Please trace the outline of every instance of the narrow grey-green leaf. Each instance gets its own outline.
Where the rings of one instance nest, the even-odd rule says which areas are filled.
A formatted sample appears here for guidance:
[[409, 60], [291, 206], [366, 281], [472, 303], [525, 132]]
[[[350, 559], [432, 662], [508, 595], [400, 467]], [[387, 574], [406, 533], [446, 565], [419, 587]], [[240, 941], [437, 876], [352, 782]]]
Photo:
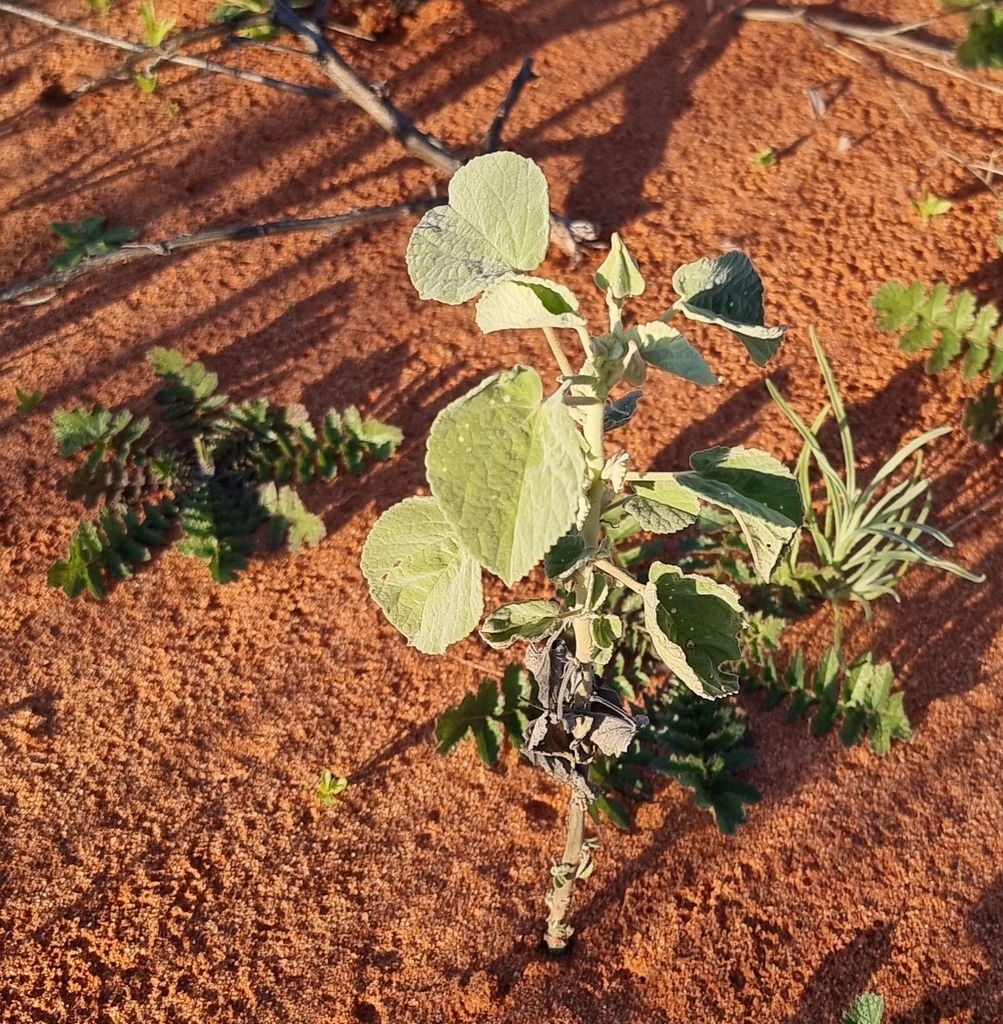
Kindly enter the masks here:
[[603, 425], [604, 433], [627, 425], [634, 415], [638, 402], [642, 395], [642, 391], [634, 390], [619, 398], [604, 410]]
[[480, 564], [510, 584], [526, 575], [575, 522], [585, 474], [585, 461], [577, 430], [558, 393], [544, 402], [542, 382], [534, 369], [520, 366], [489, 379], [439, 413], [430, 432], [426, 460], [428, 480], [446, 520]]
[[768, 453], [754, 449], [718, 447], [693, 454], [690, 461], [694, 471], [676, 474], [676, 481], [709, 503], [725, 508], [734, 514], [748, 542], [756, 570], [764, 580], [769, 580], [783, 549], [800, 529], [803, 517], [799, 487], [790, 470]]
[[534, 270], [544, 259], [549, 238], [549, 201], [546, 181], [541, 170], [531, 161], [516, 154], [503, 152], [476, 157], [457, 171], [449, 183], [449, 205], [433, 209], [424, 215], [412, 234], [406, 254], [410, 277], [422, 298], [458, 305], [507, 275]]
[[743, 619], [740, 601], [735, 591], [704, 576], [685, 574], [676, 566], [655, 562], [651, 567], [644, 595], [644, 611], [645, 623], [657, 655], [683, 683], [701, 697], [713, 699], [738, 690], [738, 677], [722, 669], [721, 665], [740, 658], [738, 638]]
[[610, 292], [616, 301], [628, 296], [639, 296], [644, 292], [645, 282], [637, 264], [617, 233], [613, 233], [609, 253], [595, 274], [595, 281], [599, 288]]
[[703, 259], [680, 267], [673, 276], [673, 286], [680, 296], [672, 308], [681, 311], [690, 319], [726, 328], [738, 337], [758, 365], [764, 365], [779, 349], [786, 327], [766, 327], [762, 283], [750, 260], [744, 253], [733, 251], [711, 260]]
[[626, 336], [635, 340], [641, 357], [649, 364], [695, 383], [710, 386], [721, 383], [710, 369], [703, 357], [682, 335], [679, 331], [662, 321], [656, 321], [632, 328]]
[[503, 605], [490, 614], [479, 632], [482, 639], [490, 646], [496, 649], [507, 649], [518, 640], [535, 641], [547, 639], [562, 628], [561, 607], [554, 602], [545, 600], [534, 600]]
[[393, 625], [417, 648], [426, 654], [440, 654], [451, 644], [467, 636], [479, 622], [484, 609], [480, 568], [472, 555], [466, 551], [432, 497], [407, 498], [384, 512], [374, 526], [363, 548], [361, 565], [373, 598]]
[[476, 316], [477, 324], [484, 333], [507, 329], [564, 328], [584, 327], [587, 323], [580, 314], [577, 299], [569, 289], [562, 285], [545, 279], [520, 275], [506, 278], [491, 285], [477, 304]]

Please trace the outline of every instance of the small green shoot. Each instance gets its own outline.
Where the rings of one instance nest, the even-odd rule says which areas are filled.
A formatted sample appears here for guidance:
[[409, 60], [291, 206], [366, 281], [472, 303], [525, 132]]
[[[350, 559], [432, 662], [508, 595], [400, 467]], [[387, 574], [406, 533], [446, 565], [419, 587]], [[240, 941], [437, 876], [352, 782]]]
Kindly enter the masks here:
[[925, 227], [929, 224], [932, 218], [946, 214], [953, 208], [953, 202], [937, 195], [924, 188], [922, 196], [917, 200], [911, 201], [912, 209], [921, 219]]
[[156, 15], [153, 0], [142, 0], [140, 7], [140, 13], [143, 27], [142, 34], [143, 41], [149, 48], [159, 48], [176, 25], [176, 18], [168, 18], [158, 21]]
[[113, 5], [114, 0], [83, 0], [92, 12], [104, 15], [107, 14]]
[[148, 96], [154, 94], [158, 87], [158, 77], [156, 73], [145, 71], [139, 73], [134, 76], [134, 81], [142, 94]]
[[349, 780], [345, 777], [336, 777], [329, 768], [325, 768], [321, 773], [318, 780], [315, 797], [324, 807], [329, 808], [333, 805], [336, 798], [346, 790]]
[[857, 997], [853, 1007], [842, 1015], [842, 1024], [882, 1024], [885, 1007], [883, 996], [872, 993], [865, 993]]
[[174, 118], [178, 117], [181, 111], [181, 106], [180, 102], [176, 100], [172, 100], [166, 105], [165, 112], [168, 117]]
[[986, 3], [969, 0], [949, 0], [945, 5], [950, 8], [967, 11], [968, 29], [966, 37], [956, 49], [956, 59], [962, 67], [972, 69], [1003, 69], [1003, 7], [996, 3]]
[[27, 416], [31, 414], [35, 411], [42, 400], [43, 396], [42, 391], [37, 389], [32, 392], [26, 392], [15, 386], [15, 393], [17, 401], [15, 409], [16, 413], [20, 416]]
[[[266, 16], [271, 13], [272, 7], [271, 0], [230, 0], [213, 10], [209, 16], [212, 23], [229, 22], [237, 24], [250, 18]], [[248, 25], [236, 28], [236, 33], [240, 38], [265, 40], [270, 39], [280, 33], [278, 29], [273, 23], [267, 22], [262, 24]], [[290, 8], [301, 9], [309, 7], [314, 0], [288, 0]]]
[[778, 163], [778, 156], [775, 150], [771, 147], [767, 146], [751, 155], [749, 159], [750, 164], [754, 167], [761, 170], [765, 170], [776, 167]]
[[78, 223], [52, 222], [51, 229], [62, 241], [65, 249], [52, 259], [52, 266], [55, 271], [62, 271], [70, 269], [86, 258], [104, 254], [138, 238], [141, 231], [133, 228], [105, 228], [105, 218], [99, 215], [86, 217]]

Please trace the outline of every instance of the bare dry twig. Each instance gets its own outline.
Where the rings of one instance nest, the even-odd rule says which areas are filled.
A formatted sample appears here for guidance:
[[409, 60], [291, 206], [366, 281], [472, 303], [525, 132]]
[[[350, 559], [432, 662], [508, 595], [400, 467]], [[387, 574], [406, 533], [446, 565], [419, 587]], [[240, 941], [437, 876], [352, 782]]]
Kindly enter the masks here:
[[151, 63], [167, 62], [234, 78], [278, 90], [312, 98], [333, 99], [343, 98], [333, 90], [298, 85], [198, 57], [176, 53], [170, 46], [149, 47], [64, 22], [38, 11], [4, 0], [0, 0], [0, 11], [31, 20], [62, 32], [127, 51], [135, 55], [135, 66], [148, 59]]
[[505, 125], [525, 85], [537, 78], [532, 69], [533, 62], [531, 57], [527, 57], [511, 84], [505, 98], [499, 108], [485, 138], [484, 153], [496, 152], [501, 146], [501, 135]]
[[74, 267], [0, 291], [0, 303], [18, 302], [24, 305], [34, 305], [49, 301], [62, 288], [86, 274], [112, 266], [117, 266], [156, 256], [167, 257], [209, 245], [230, 242], [242, 242], [265, 237], [309, 232], [330, 234], [362, 224], [372, 224], [402, 216], [420, 214], [446, 201], [441, 198], [432, 197], [393, 206], [370, 208], [335, 216], [305, 219], [290, 219], [266, 223], [218, 228], [149, 243], [130, 243], [99, 256], [87, 258]]

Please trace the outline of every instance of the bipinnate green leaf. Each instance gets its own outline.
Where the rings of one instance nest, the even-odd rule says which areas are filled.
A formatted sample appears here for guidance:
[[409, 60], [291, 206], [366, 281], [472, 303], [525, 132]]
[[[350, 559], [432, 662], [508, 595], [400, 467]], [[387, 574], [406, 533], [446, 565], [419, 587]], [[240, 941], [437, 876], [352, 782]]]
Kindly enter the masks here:
[[291, 553], [297, 553], [303, 544], [313, 547], [320, 543], [327, 533], [322, 519], [309, 511], [296, 491], [290, 486], [277, 487], [274, 482], [268, 482], [259, 489], [259, 500], [270, 516], [269, 535], [271, 547], [277, 547], [286, 539]]
[[108, 441], [123, 430], [132, 419], [131, 414], [126, 409], [114, 414], [97, 404], [89, 413], [83, 407], [70, 410], [57, 410], [53, 415], [53, 430], [55, 438], [59, 445], [59, 454], [64, 457], [69, 457], [96, 444]]
[[726, 328], [743, 343], [756, 363], [762, 367], [778, 350], [786, 330], [784, 326], [766, 327], [762, 282], [748, 257], [739, 251], [732, 251], [714, 259], [704, 259], [679, 267], [673, 276], [673, 286], [680, 296], [672, 308], [680, 311], [690, 319]]
[[729, 510], [736, 518], [749, 545], [755, 568], [764, 581], [769, 581], [783, 549], [800, 530], [803, 514], [799, 487], [792, 473], [772, 455], [756, 449], [716, 447], [693, 455], [690, 460], [693, 471], [676, 474], [675, 480], [707, 502]]
[[494, 649], [506, 649], [519, 640], [530, 642], [545, 640], [559, 631], [563, 627], [562, 610], [556, 603], [546, 600], [533, 600], [503, 605], [489, 615], [479, 633], [482, 639]]
[[450, 644], [466, 637], [477, 625], [484, 610], [480, 568], [444, 516], [435, 498], [417, 497], [407, 499], [384, 512], [374, 526], [363, 548], [361, 568], [369, 584], [371, 595], [393, 625], [419, 650], [428, 654], [442, 654]]
[[586, 467], [578, 432], [558, 393], [543, 401], [543, 385], [535, 369], [519, 366], [489, 379], [441, 411], [431, 427], [425, 464], [429, 483], [442, 514], [462, 544], [478, 562], [509, 585], [526, 575], [575, 522]]
[[843, 1014], [842, 1024], [882, 1024], [885, 1007], [883, 996], [872, 993], [865, 993], [857, 997], [853, 1007]]
[[577, 299], [569, 289], [557, 283], [543, 279], [521, 275], [507, 278], [491, 285], [479, 301], [476, 308], [476, 322], [484, 333], [508, 329], [559, 328], [585, 327], [587, 322], [580, 314]]
[[502, 278], [536, 269], [545, 257], [549, 236], [549, 200], [546, 179], [536, 163], [514, 153], [500, 152], [474, 158], [456, 172], [449, 183], [449, 204], [427, 212], [413, 231], [407, 250], [407, 264], [411, 280], [422, 298], [456, 305], [472, 298]]
[[610, 292], [613, 298], [618, 301], [629, 296], [638, 296], [644, 293], [645, 282], [637, 264], [618, 234], [614, 232], [611, 238], [610, 250], [607, 256], [596, 272], [595, 281], [600, 289]]
[[717, 583], [705, 576], [684, 574], [678, 567], [656, 561], [652, 564], [644, 593], [644, 621], [657, 655], [685, 685], [701, 697], [713, 699], [738, 690], [738, 676], [722, 669], [721, 664], [738, 660], [741, 653], [738, 637], [743, 617], [738, 594], [728, 586]]
[[703, 357], [683, 336], [679, 331], [661, 320], [633, 327], [626, 337], [635, 339], [639, 353], [646, 363], [695, 383], [712, 387], [720, 382], [710, 369]]

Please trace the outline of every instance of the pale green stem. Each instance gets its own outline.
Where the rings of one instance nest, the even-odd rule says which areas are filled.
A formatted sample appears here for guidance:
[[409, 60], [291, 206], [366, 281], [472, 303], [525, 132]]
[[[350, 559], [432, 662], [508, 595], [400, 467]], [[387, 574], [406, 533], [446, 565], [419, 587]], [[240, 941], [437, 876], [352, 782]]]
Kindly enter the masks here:
[[543, 327], [542, 329], [563, 377], [569, 378], [574, 376], [574, 372], [561, 346], [553, 328], [547, 327]]
[[630, 575], [608, 561], [603, 559], [597, 559], [594, 564], [595, 568], [614, 579], [626, 587], [639, 595], [644, 595], [645, 591], [644, 587], [635, 579]]
[[553, 887], [547, 897], [549, 912], [544, 940], [547, 950], [555, 954], [566, 953], [574, 930], [566, 922], [569, 914], [575, 879], [583, 854], [585, 815], [587, 808], [584, 800], [577, 792], [573, 792], [570, 799], [566, 845], [561, 863], [568, 873], [562, 885]]
[[586, 327], [577, 327], [576, 331], [578, 334], [586, 360], [590, 361], [595, 357], [592, 349], [591, 338]]

